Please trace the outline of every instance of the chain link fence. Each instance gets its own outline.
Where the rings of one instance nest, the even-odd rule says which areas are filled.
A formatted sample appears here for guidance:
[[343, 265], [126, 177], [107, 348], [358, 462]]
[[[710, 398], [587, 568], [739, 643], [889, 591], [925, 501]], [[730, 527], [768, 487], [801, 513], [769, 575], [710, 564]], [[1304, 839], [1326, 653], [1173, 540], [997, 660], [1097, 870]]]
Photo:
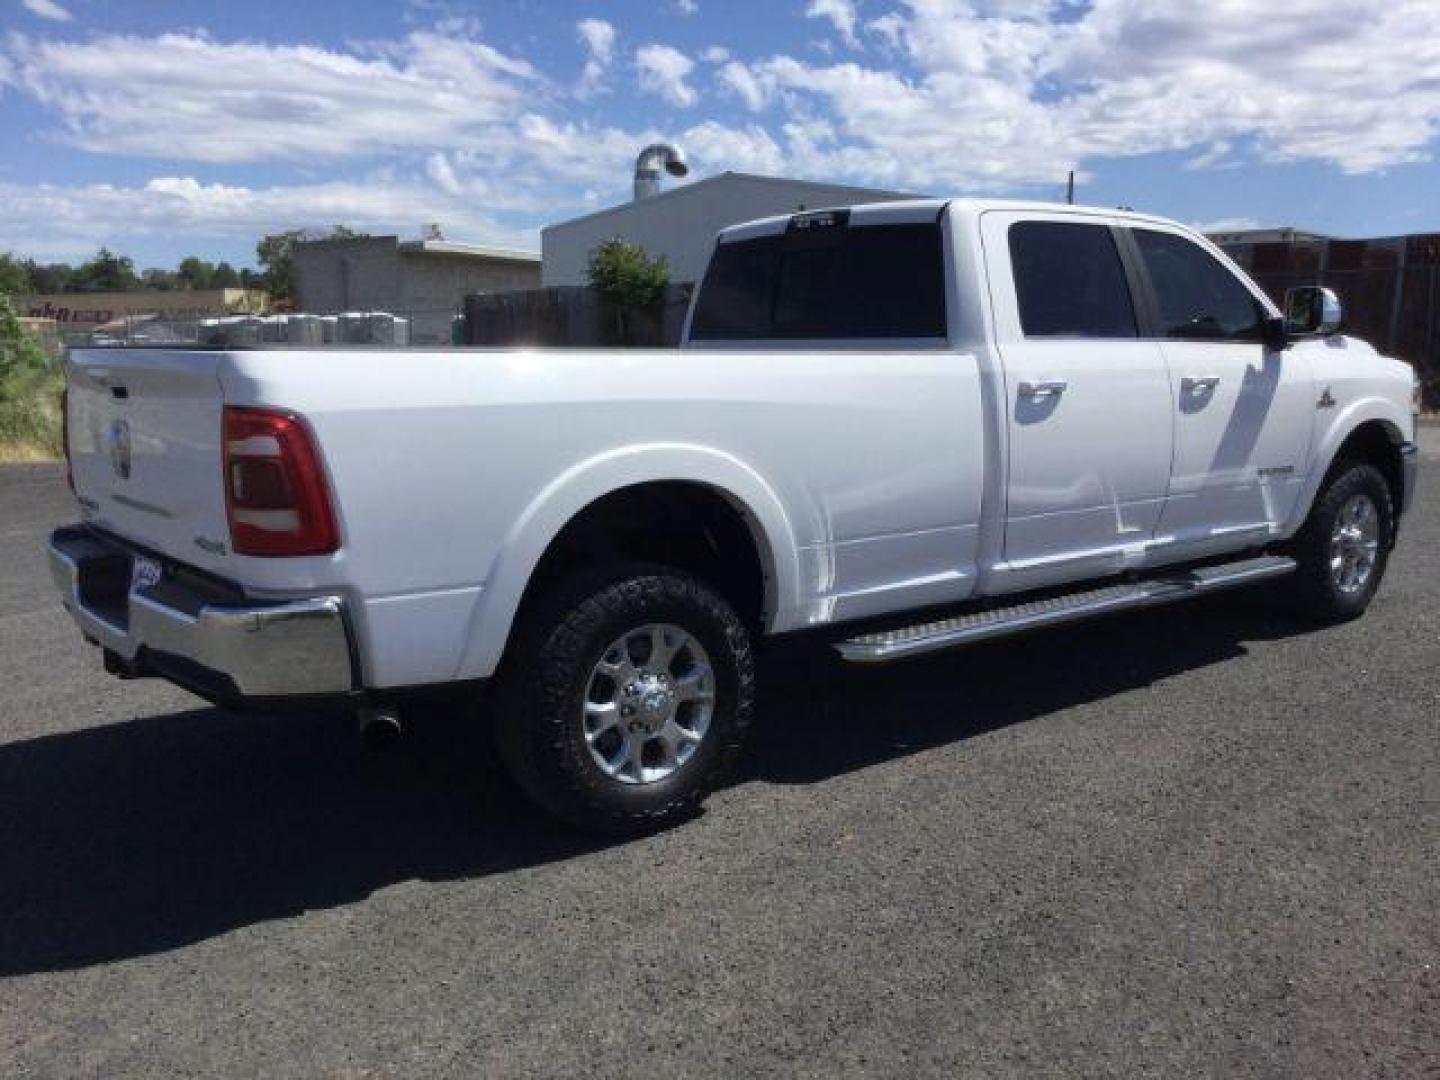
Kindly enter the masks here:
[[464, 343], [464, 319], [457, 307], [392, 309], [381, 312], [302, 312], [232, 315], [175, 319], [161, 314], [132, 314], [86, 331], [67, 331], [64, 336], [67, 347], [118, 346], [214, 346], [237, 347], [270, 345], [317, 346], [384, 345], [398, 347], [424, 346], [431, 347]]

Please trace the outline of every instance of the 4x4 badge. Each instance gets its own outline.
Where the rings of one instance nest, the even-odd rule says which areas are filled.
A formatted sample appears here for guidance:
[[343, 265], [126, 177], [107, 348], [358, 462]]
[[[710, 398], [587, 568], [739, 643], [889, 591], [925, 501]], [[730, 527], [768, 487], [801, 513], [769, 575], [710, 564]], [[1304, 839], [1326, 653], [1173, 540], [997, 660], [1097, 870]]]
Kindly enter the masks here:
[[1335, 407], [1336, 401], [1331, 394], [1330, 387], [1326, 386], [1317, 402], [1317, 409], [1327, 409]]

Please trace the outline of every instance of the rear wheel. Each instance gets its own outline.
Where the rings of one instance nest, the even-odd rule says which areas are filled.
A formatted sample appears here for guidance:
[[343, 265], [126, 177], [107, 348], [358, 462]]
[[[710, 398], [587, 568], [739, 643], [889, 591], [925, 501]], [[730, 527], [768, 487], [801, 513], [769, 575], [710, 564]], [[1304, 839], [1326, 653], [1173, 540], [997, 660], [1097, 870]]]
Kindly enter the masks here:
[[1336, 466], [1292, 545], [1299, 567], [1291, 586], [1299, 608], [1313, 617], [1335, 622], [1362, 615], [1377, 590], [1386, 568], [1393, 525], [1393, 506], [1387, 481], [1374, 466], [1361, 462], [1343, 462]]
[[743, 624], [725, 599], [703, 582], [674, 569], [636, 564], [562, 585], [537, 602], [521, 625], [502, 678], [497, 727], [501, 752], [519, 784], [535, 801], [558, 818], [585, 829], [614, 832], [651, 828], [689, 812], [724, 779], [738, 756], [753, 708], [754, 676], [751, 646]]

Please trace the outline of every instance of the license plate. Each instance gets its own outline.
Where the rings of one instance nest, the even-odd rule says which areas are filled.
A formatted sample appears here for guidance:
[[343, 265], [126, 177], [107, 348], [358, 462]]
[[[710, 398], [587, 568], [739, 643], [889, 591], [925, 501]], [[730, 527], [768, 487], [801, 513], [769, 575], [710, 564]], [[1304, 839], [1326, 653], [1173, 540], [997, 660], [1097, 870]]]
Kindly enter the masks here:
[[163, 567], [157, 560], [138, 555], [133, 557], [132, 563], [131, 586], [132, 591], [140, 589], [148, 589], [159, 583], [163, 576]]

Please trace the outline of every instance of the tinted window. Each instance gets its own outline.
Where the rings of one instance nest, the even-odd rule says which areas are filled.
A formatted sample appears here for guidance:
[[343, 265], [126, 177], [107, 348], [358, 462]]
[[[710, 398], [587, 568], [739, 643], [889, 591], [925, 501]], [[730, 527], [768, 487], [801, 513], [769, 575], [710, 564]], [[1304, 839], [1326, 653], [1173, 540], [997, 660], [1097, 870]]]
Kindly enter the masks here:
[[705, 274], [697, 307], [692, 320], [691, 338], [735, 339], [761, 336], [754, 331], [769, 326], [782, 237], [778, 235], [718, 245]]
[[1099, 224], [1048, 222], [1020, 222], [1009, 228], [1009, 243], [1022, 329], [1027, 336], [1137, 337], [1137, 327], [1132, 300], [1120, 257], [1110, 228]]
[[1160, 310], [1162, 335], [1174, 338], [1214, 340], [1259, 339], [1267, 312], [1231, 271], [1198, 245], [1180, 236], [1148, 230], [1135, 230], [1134, 234], [1150, 277]]
[[815, 228], [719, 245], [707, 271], [692, 323], [692, 340], [939, 338], [946, 336], [941, 229], [934, 223]]

